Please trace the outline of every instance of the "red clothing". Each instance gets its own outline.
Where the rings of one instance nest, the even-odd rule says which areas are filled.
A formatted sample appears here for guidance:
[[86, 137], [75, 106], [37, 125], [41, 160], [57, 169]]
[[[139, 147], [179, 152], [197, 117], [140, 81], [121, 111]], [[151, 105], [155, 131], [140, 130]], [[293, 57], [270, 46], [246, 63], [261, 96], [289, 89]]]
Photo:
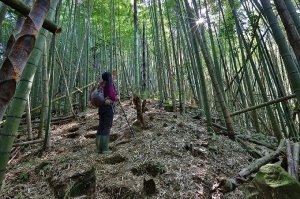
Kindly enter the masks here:
[[107, 98], [111, 99], [113, 101], [117, 101], [117, 99], [115, 87], [113, 83], [109, 84], [111, 85], [107, 87], [106, 84], [106, 83], [104, 80], [101, 84], [101, 85], [103, 89], [104, 97]]

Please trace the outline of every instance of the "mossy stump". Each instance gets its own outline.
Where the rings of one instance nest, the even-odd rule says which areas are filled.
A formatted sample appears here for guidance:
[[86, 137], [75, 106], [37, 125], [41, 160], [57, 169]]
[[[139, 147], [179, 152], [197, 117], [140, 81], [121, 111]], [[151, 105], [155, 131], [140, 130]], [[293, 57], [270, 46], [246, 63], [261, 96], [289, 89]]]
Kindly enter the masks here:
[[299, 199], [300, 197], [300, 183], [294, 178], [287, 173], [283, 168], [278, 165], [274, 164], [268, 164], [266, 165], [261, 167], [259, 171], [253, 181], [254, 186], [257, 188], [258, 194], [255, 198], [262, 199]]

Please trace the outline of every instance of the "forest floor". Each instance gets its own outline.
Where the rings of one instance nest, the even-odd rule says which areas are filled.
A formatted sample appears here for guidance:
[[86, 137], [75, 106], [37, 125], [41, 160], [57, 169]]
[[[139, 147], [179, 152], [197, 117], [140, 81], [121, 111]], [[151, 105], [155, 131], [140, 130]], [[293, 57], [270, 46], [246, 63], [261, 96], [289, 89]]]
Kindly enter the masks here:
[[[204, 121], [196, 117], [197, 113], [193, 109], [189, 109], [185, 115], [166, 111], [159, 109], [156, 103], [152, 102], [147, 105], [149, 110], [144, 114], [145, 120], [148, 125], [147, 129], [142, 130], [133, 125], [134, 134], [131, 133], [121, 109], [117, 106], [116, 113], [111, 134], [111, 154], [97, 154], [95, 144], [95, 132], [98, 126], [98, 120], [97, 109], [88, 109], [85, 113], [80, 113], [78, 118], [64, 124], [52, 125], [52, 146], [50, 150], [41, 154], [39, 153], [41, 146], [38, 144], [25, 147], [19, 147], [20, 151], [9, 164], [3, 194], [0, 198], [67, 198], [71, 197], [84, 198], [180, 198], [224, 198], [237, 199], [245, 198], [243, 186], [239, 187], [234, 191], [224, 195], [216, 191], [211, 191], [218, 178], [223, 176], [228, 177], [236, 176], [239, 171], [254, 160], [245, 150], [242, 146], [223, 135], [209, 134], [206, 130]], [[136, 117], [136, 110], [129, 102], [122, 105], [126, 113], [130, 124], [133, 124]], [[262, 153], [268, 153], [267, 149], [255, 146]], [[151, 196], [145, 192], [153, 192]]]

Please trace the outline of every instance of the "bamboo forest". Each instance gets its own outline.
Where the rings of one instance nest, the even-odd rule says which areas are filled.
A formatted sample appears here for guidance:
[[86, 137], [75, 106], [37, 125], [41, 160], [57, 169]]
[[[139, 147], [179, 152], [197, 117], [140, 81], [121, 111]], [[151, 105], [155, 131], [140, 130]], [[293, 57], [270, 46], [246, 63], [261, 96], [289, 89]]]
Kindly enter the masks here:
[[300, 0], [295, 0], [0, 0], [0, 199], [54, 198], [65, 199], [69, 198], [122, 199], [161, 198], [166, 199], [300, 199]]

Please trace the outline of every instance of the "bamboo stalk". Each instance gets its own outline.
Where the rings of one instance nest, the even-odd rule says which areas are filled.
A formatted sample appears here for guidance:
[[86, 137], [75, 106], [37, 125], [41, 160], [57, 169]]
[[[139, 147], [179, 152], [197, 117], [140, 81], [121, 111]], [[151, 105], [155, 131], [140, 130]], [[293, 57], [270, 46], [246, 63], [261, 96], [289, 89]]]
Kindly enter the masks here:
[[264, 107], [277, 103], [291, 99], [296, 97], [296, 95], [294, 94], [293, 94], [283, 97], [260, 104], [255, 106], [249, 107], [245, 109], [231, 113], [230, 116], [233, 116], [248, 112], [250, 111]]
[[243, 169], [239, 172], [239, 176], [243, 177], [247, 177], [248, 176], [254, 172], [258, 171], [260, 167], [268, 163], [269, 162], [273, 159], [279, 156], [279, 155], [284, 148], [284, 142], [282, 139], [276, 151], [267, 155], [263, 157], [258, 159], [247, 167]]
[[[52, 118], [51, 120], [51, 124], [53, 122], [61, 121], [59, 120], [65, 120], [73, 118], [76, 118], [72, 115], [70, 115], [68, 116], [56, 118]], [[32, 124], [40, 123], [41, 121], [42, 120], [38, 120], [36, 121], [32, 121]], [[23, 124], [23, 125], [27, 123], [23, 122], [19, 123], [22, 124]]]
[[[64, 95], [59, 97], [58, 97], [52, 100], [52, 102], [55, 102], [65, 98], [66, 97], [68, 96]], [[82, 90], [91, 86], [95, 84], [97, 82], [93, 82], [79, 89]], [[32, 112], [36, 111], [42, 108], [40, 107], [42, 106], [39, 106], [34, 108], [30, 111]], [[71, 93], [70, 94], [72, 95], [80, 91], [76, 89], [76, 90]]]
[[40, 143], [44, 142], [44, 140], [42, 139], [37, 139], [39, 140], [34, 140], [25, 142], [15, 143], [14, 142], [13, 147], [19, 146], [23, 146], [28, 145]]
[[293, 158], [294, 162], [295, 176], [298, 181], [299, 179], [299, 162], [300, 144], [298, 143], [294, 143], [293, 148]]
[[9, 165], [19, 153], [21, 149], [21, 147], [16, 147], [18, 148], [14, 148], [16, 149], [12, 152], [10, 160], [8, 162]]
[[[5, 4], [11, 7], [17, 11], [18, 12], [25, 16], [27, 16], [30, 12], [30, 7], [26, 6], [23, 2], [16, 0], [0, 0], [1, 1]], [[46, 18], [42, 26], [42, 27], [46, 29], [52, 33], [55, 34], [61, 33], [62, 29], [58, 25], [47, 19]]]
[[299, 65], [300, 63], [300, 35], [295, 24], [293, 19], [289, 11], [285, 2], [286, 1], [280, 0], [274, 0], [275, 5], [282, 22], [285, 28], [290, 45], [291, 45], [298, 62]]
[[56, 47], [55, 46], [55, 51], [58, 59], [57, 60], [62, 72], [65, 85], [66, 91], [66, 96], [68, 99], [69, 104], [71, 112], [74, 116], [76, 115], [73, 109], [72, 104], [72, 99], [69, 91], [69, 87], [65, 73], [64, 68], [61, 61], [59, 54]]
[[[299, 70], [296, 64], [295, 63], [291, 53], [284, 34], [278, 23], [276, 16], [273, 11], [272, 8], [270, 0], [260, 0], [261, 4], [263, 8], [263, 13], [268, 21], [272, 30], [274, 38], [278, 46], [279, 51], [283, 61], [290, 84], [291, 89], [296, 95], [298, 102], [300, 101], [300, 89], [299, 91], [300, 86], [299, 82], [300, 76]], [[255, 0], [254, 3], [257, 4], [259, 3]]]
[[33, 135], [32, 134], [32, 123], [31, 118], [30, 103], [30, 97], [29, 95], [27, 99], [26, 110], [26, 119], [27, 123], [28, 139], [31, 140], [32, 140]]
[[286, 142], [286, 153], [288, 165], [288, 173], [295, 178], [297, 178], [295, 170], [293, 156], [292, 152], [291, 143], [289, 139], [287, 139]]
[[[14, 112], [10, 109], [8, 114], [10, 121], [3, 129], [0, 138], [0, 188], [5, 177], [5, 173], [11, 150], [17, 131], [19, 125], [20, 119], [19, 113], [24, 112], [24, 104], [31, 88], [22, 89], [20, 81], [24, 81], [26, 79], [21, 79], [21, 75], [25, 76], [24, 69], [32, 51], [39, 40], [38, 37], [43, 22], [47, 15], [50, 5], [50, 0], [40, 0], [35, 2], [31, 10], [22, 27], [19, 35], [17, 35], [16, 39], [7, 57], [3, 63], [1, 68], [0, 75], [1, 88], [0, 91], [1, 100], [0, 113], [0, 120], [2, 120], [4, 112], [7, 108], [9, 103], [15, 93], [15, 97], [13, 100], [13, 107], [19, 108]], [[17, 100], [16, 96], [20, 97]]]
[[[52, 100], [52, 102], [55, 102], [65, 98], [66, 97], [68, 96], [65, 95], [63, 96], [61, 96]], [[93, 82], [79, 89], [82, 90], [91, 86], [97, 82]], [[38, 110], [42, 108], [42, 106], [40, 106], [33, 108], [31, 111], [31, 113]], [[71, 95], [75, 94], [76, 93], [80, 91], [78, 90], [76, 90], [72, 92]], [[0, 122], [0, 125], [4, 124], [6, 120], [4, 120]]]

